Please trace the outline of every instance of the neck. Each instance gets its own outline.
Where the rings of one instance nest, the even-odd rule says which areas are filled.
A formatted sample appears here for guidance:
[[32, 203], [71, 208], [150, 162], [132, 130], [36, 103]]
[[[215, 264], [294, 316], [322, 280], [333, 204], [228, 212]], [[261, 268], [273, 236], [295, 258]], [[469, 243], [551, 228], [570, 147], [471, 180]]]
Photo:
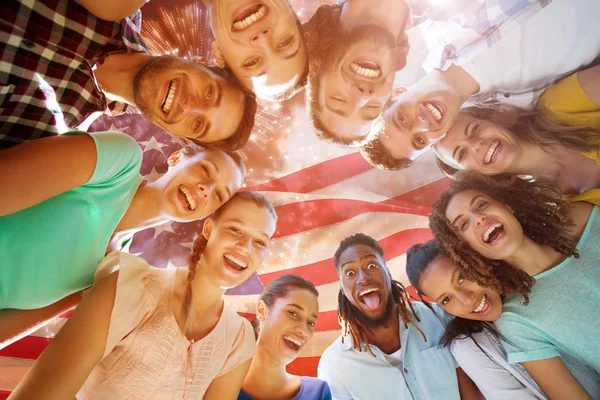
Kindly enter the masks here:
[[103, 64], [96, 68], [94, 74], [99, 85], [103, 92], [110, 101], [117, 101], [134, 105], [134, 90], [133, 86], [134, 79], [138, 72], [150, 61], [157, 57], [141, 52], [135, 52], [133, 53], [115, 54], [107, 57]]
[[159, 225], [170, 220], [164, 216], [161, 211], [163, 189], [160, 185], [160, 179], [152, 183], [140, 185], [129, 207], [117, 226], [114, 233], [115, 235], [120, 237], [127, 236], [143, 229]]
[[256, 398], [259, 394], [270, 393], [282, 393], [293, 376], [286, 372], [286, 365], [282, 364], [279, 360], [275, 360], [263, 346], [261, 346], [259, 337], [257, 352], [253, 359], [249, 370], [243, 383], [242, 388], [248, 394]]
[[376, 346], [386, 354], [390, 354], [396, 351], [400, 348], [399, 321], [400, 319], [398, 311], [398, 305], [395, 305], [390, 319], [386, 325], [372, 329], [367, 335], [368, 343]]
[[526, 236], [525, 235], [523, 241], [513, 255], [506, 259], [505, 261], [514, 267], [522, 270], [531, 276], [534, 276], [556, 265], [566, 257], [556, 251], [548, 246], [542, 246]]
[[382, 26], [396, 37], [403, 35], [409, 15], [409, 8], [403, 0], [380, 0], [376, 1], [368, 0], [347, 0], [343, 5], [340, 20], [347, 29], [355, 25], [365, 25], [365, 24]]
[[195, 295], [192, 296], [192, 307], [196, 313], [205, 313], [210, 314], [214, 312], [218, 313], [221, 308], [223, 302], [222, 297], [225, 293], [225, 289], [221, 288], [220, 285], [208, 278], [211, 274], [204, 272], [207, 268], [203, 257], [201, 257], [196, 269], [195, 279], [191, 283], [192, 287], [192, 291]]
[[427, 81], [431, 80], [437, 82], [441, 82], [453, 88], [458, 94], [463, 103], [468, 100], [469, 97], [478, 93], [480, 89], [479, 83], [466, 71], [462, 68], [454, 65], [451, 65], [445, 72], [438, 69], [435, 69], [426, 75], [428, 76], [422, 79]]
[[525, 142], [518, 140], [519, 154], [516, 159], [507, 172], [515, 174], [525, 174], [534, 176], [539, 179], [547, 181], [555, 181], [558, 174], [564, 166], [564, 158], [566, 155], [565, 149], [559, 146], [555, 146], [543, 148], [535, 144]]

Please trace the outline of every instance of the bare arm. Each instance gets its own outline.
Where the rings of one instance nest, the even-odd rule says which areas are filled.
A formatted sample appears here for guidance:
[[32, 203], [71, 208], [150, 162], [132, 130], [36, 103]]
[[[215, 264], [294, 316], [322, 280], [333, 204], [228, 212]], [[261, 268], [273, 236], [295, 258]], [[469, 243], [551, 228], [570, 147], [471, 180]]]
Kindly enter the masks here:
[[596, 106], [600, 107], [600, 65], [597, 65], [581, 71], [577, 73], [577, 78], [584, 91]]
[[109, 21], [118, 21], [133, 14], [147, 2], [144, 0], [105, 0], [101, 1], [95, 0], [78, 0], [76, 1], [86, 8], [89, 12], [102, 19]]
[[16, 146], [0, 152], [0, 185], [2, 192], [0, 199], [0, 216], [13, 213], [40, 203], [52, 197], [84, 184], [92, 177], [95, 169], [97, 157], [94, 140], [89, 135], [79, 135], [71, 136], [67, 135], [39, 139]]
[[459, 367], [456, 371], [460, 396], [461, 400], [485, 400], [483, 395], [475, 384], [465, 372]]
[[73, 399], [95, 366], [102, 358], [105, 348], [111, 314], [115, 298], [118, 272], [115, 272], [97, 284], [83, 299], [71, 317], [37, 360], [11, 395], [9, 399], [36, 399], [40, 400], [63, 399]]
[[29, 310], [6, 309], [0, 311], [0, 349], [1, 349], [30, 334], [42, 327], [56, 317], [74, 308], [80, 302], [82, 297], [79, 293], [74, 293], [44, 308]]
[[591, 399], [588, 393], [579, 383], [559, 357], [552, 357], [554, 358], [524, 362], [521, 363], [527, 371], [535, 380], [548, 397], [554, 400], [585, 399]]
[[213, 380], [209, 386], [203, 398], [205, 400], [234, 400], [238, 398], [242, 383], [249, 369], [252, 360], [250, 358], [249, 360], [223, 375]]

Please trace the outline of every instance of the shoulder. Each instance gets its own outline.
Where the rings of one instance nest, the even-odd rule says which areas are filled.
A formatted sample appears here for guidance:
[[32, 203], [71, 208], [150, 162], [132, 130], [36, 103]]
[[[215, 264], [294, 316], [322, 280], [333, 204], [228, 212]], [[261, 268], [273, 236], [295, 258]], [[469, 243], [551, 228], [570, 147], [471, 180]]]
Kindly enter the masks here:
[[92, 177], [87, 184], [91, 184], [109, 181], [129, 182], [138, 178], [143, 158], [141, 149], [139, 145], [134, 139], [127, 135], [119, 132], [97, 132], [89, 134], [95, 142], [97, 154], [96, 168]]
[[228, 343], [228, 347], [234, 348], [238, 351], [248, 353], [253, 356], [256, 350], [256, 341], [253, 328], [250, 322], [245, 318], [241, 316], [232, 308], [228, 305], [224, 303], [223, 310], [223, 316], [225, 319], [224, 327], [226, 331], [226, 339]]
[[311, 400], [313, 398], [321, 399], [328, 398], [324, 396], [330, 395], [330, 391], [329, 386], [326, 381], [313, 377], [304, 376], [300, 377], [302, 384], [302, 392], [310, 396]]

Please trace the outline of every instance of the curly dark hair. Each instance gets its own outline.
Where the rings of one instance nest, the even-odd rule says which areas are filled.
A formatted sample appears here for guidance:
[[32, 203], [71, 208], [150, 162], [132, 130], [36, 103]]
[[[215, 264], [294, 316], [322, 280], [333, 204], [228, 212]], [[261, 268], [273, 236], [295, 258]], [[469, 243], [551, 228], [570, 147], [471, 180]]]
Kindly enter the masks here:
[[[345, 295], [341, 287], [338, 294], [338, 321], [342, 328], [342, 343], [345, 336], [350, 334], [353, 340], [353, 348], [362, 352], [361, 343], [365, 343], [365, 347], [375, 358], [375, 355], [369, 345], [367, 338], [367, 334], [368, 328], [362, 324], [356, 314], [359, 310], [351, 303]], [[391, 299], [397, 306], [398, 312], [405, 328], [408, 328], [408, 324], [413, 325], [421, 334], [424, 340], [427, 341], [426, 336], [418, 326], [416, 322], [420, 322], [419, 318], [416, 314], [405, 288], [400, 282], [391, 279]], [[339, 259], [342, 253], [347, 249], [354, 246], [362, 244], [370, 247], [383, 259], [384, 254], [382, 249], [376, 240], [369, 236], [362, 233], [358, 233], [344, 239], [336, 251], [334, 257], [334, 264], [339, 274]]]
[[491, 177], [472, 172], [458, 172], [450, 187], [433, 206], [429, 221], [430, 228], [439, 244], [448, 254], [452, 260], [462, 267], [466, 278], [505, 295], [519, 293], [524, 296], [524, 305], [528, 304], [528, 296], [534, 283], [535, 279], [523, 271], [501, 260], [492, 260], [482, 256], [463, 240], [446, 216], [446, 209], [453, 196], [465, 190], [476, 190], [509, 207], [522, 227], [524, 235], [541, 245], [549, 246], [557, 252], [568, 257], [579, 257], [576, 249], [577, 239], [559, 234], [573, 226], [573, 221], [566, 215], [570, 205], [557, 187], [552, 184], [526, 181], [515, 176], [505, 174]]

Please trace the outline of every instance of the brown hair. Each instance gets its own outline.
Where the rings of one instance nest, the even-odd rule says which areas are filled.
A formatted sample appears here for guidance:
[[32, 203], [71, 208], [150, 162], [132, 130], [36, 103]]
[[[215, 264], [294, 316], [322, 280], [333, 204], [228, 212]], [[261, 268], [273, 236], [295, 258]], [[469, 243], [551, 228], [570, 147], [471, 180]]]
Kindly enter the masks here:
[[[188, 268], [187, 281], [182, 304], [181, 315], [184, 322], [184, 328], [187, 328], [193, 320], [191, 317], [193, 313], [192, 304], [193, 294], [191, 284], [195, 277], [197, 265], [206, 247], [208, 241], [202, 233], [196, 239], [193, 244], [192, 251], [188, 258]], [[224, 211], [229, 208], [238, 201], [251, 202], [259, 207], [267, 209], [277, 222], [277, 214], [272, 203], [264, 196], [258, 192], [248, 191], [237, 192], [237, 193], [209, 217], [215, 221], [218, 221]]]
[[[581, 125], [564, 125], [552, 118], [551, 112], [540, 110], [529, 111], [506, 105], [494, 105], [487, 107], [471, 107], [461, 110], [461, 114], [467, 114], [477, 119], [486, 120], [497, 124], [507, 129], [517, 138], [525, 142], [536, 144], [543, 148], [550, 146], [561, 146], [574, 151], [581, 152], [594, 150], [598, 147], [594, 142], [600, 140], [600, 130], [591, 126]], [[448, 176], [453, 176], [458, 170], [448, 165], [438, 158], [436, 162], [442, 171]]]
[[[345, 295], [341, 287], [338, 294], [338, 321], [342, 328], [342, 343], [345, 336], [351, 334], [353, 341], [353, 348], [362, 352], [361, 343], [365, 343], [365, 348], [374, 356], [375, 356], [368, 342], [366, 333], [367, 327], [363, 326], [354, 314], [354, 307]], [[413, 325], [421, 334], [426, 342], [426, 336], [415, 322], [420, 322], [419, 318], [416, 314], [405, 288], [400, 282], [393, 280], [390, 275], [391, 287], [391, 295], [392, 299], [397, 306], [398, 311], [405, 328], [408, 328], [408, 324]], [[371, 237], [362, 233], [358, 233], [344, 239], [340, 244], [334, 255], [334, 264], [339, 275], [341, 274], [339, 262], [339, 258], [344, 251], [349, 248], [358, 245], [365, 245], [371, 247], [383, 260], [384, 256], [383, 250], [379, 245], [377, 241]], [[386, 266], [387, 273], [390, 273]]]
[[[297, 275], [285, 275], [272, 280], [265, 288], [259, 297], [257, 301], [264, 301], [267, 307], [270, 309], [277, 299], [287, 296], [291, 289], [301, 289], [309, 291], [318, 298], [319, 294], [313, 283]], [[251, 322], [255, 332], [255, 336], [257, 339], [260, 332], [260, 323], [258, 318], [254, 318], [252, 322]]]
[[446, 217], [446, 209], [453, 196], [465, 190], [476, 190], [509, 207], [522, 227], [524, 235], [541, 245], [549, 246], [557, 252], [566, 256], [579, 257], [576, 248], [577, 240], [560, 234], [573, 226], [573, 222], [567, 215], [569, 204], [557, 187], [551, 184], [526, 181], [515, 176], [505, 174], [491, 177], [472, 172], [458, 172], [450, 187], [432, 207], [432, 213], [429, 219], [429, 225], [440, 247], [444, 249], [453, 261], [462, 267], [466, 279], [474, 281], [499, 293], [507, 295], [520, 292], [525, 298], [524, 304], [528, 304], [528, 296], [535, 281], [530, 275], [502, 260], [493, 260], [483, 257], [461, 238], [456, 229]]
[[360, 150], [362, 157], [374, 167], [384, 170], [398, 170], [406, 168], [412, 165], [413, 161], [408, 158], [404, 158], [396, 159], [391, 156], [389, 152], [381, 142], [377, 136], [361, 146]]
[[255, 123], [255, 117], [257, 109], [257, 104], [255, 95], [247, 90], [235, 76], [227, 69], [212, 65], [211, 66], [197, 65], [201, 68], [206, 68], [227, 80], [235, 88], [241, 91], [244, 95], [244, 109], [242, 117], [235, 132], [228, 138], [213, 143], [209, 143], [190, 138], [186, 138], [192, 142], [210, 149], [231, 150], [237, 150], [243, 147], [248, 141]]
[[241, 171], [242, 178], [242, 182], [246, 174], [246, 168], [242, 158], [236, 151], [232, 151], [215, 149], [208, 149], [194, 143], [186, 143], [181, 149], [181, 153], [182, 153], [188, 156], [191, 156], [197, 153], [202, 152], [213, 151], [218, 152], [218, 151], [222, 152], [230, 158], [231, 158]]

